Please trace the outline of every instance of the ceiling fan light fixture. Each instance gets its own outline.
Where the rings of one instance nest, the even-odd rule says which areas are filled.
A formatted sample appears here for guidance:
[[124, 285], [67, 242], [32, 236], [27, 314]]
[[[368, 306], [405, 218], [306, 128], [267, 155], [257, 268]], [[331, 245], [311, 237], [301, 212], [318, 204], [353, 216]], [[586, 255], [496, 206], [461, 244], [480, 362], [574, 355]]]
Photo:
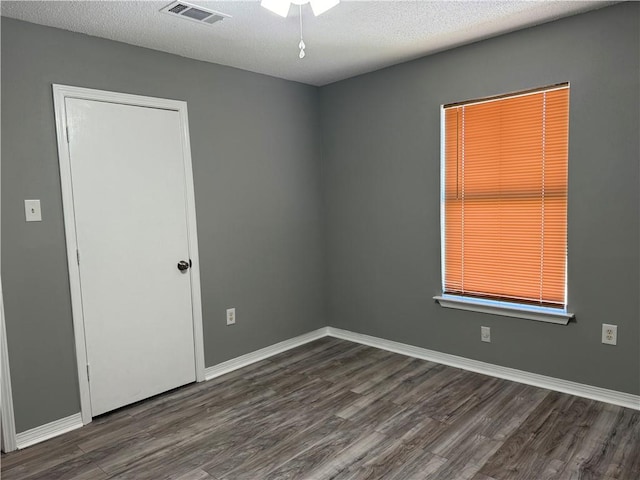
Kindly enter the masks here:
[[286, 18], [291, 4], [290, 0], [261, 0], [261, 6], [271, 11], [276, 14]]
[[303, 24], [302, 5], [310, 3], [312, 9], [315, 16], [318, 16], [340, 3], [340, 0], [261, 0], [261, 6], [269, 10], [278, 15], [287, 18], [291, 4], [297, 5], [299, 9], [299, 15], [300, 27], [299, 58], [302, 59], [306, 56], [305, 50], [306, 46], [303, 39]]
[[340, 3], [340, 0], [310, 0], [310, 4], [312, 9], [315, 16], [318, 16], [332, 8]]

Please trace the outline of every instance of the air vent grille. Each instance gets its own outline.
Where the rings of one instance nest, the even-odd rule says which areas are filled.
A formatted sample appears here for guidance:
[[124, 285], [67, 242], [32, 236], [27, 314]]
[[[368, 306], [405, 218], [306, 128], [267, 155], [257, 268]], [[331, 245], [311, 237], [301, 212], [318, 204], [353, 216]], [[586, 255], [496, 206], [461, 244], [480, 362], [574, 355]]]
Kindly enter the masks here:
[[187, 2], [178, 1], [170, 4], [160, 10], [161, 12], [199, 23], [211, 25], [212, 24], [231, 17], [230, 15], [215, 11], [206, 9], [202, 7], [191, 4]]
[[184, 10], [189, 8], [189, 7], [183, 4], [178, 4], [173, 7], [168, 9], [169, 12], [176, 14], [178, 14]]

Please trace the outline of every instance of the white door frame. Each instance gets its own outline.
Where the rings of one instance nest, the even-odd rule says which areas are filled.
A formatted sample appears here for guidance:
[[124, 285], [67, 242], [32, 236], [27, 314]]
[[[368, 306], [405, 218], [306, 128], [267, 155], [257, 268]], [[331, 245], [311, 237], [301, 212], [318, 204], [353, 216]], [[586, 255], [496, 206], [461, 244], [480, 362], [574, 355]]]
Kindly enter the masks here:
[[2, 292], [2, 287], [0, 282], [0, 317], [1, 355], [0, 360], [2, 364], [1, 371], [1, 405], [2, 439], [2, 451], [9, 452], [16, 450], [16, 440], [15, 423], [12, 393], [7, 342], [4, 313], [4, 306]]
[[67, 133], [66, 111], [65, 98], [72, 98], [170, 110], [178, 112], [180, 119], [182, 147], [184, 163], [187, 221], [189, 252], [192, 265], [190, 269], [192, 292], [192, 309], [196, 372], [196, 381], [200, 382], [205, 380], [204, 350], [199, 263], [197, 236], [195, 200], [188, 123], [187, 103], [183, 101], [156, 98], [53, 84], [53, 91], [62, 195], [68, 266], [71, 293], [73, 322], [82, 419], [84, 425], [92, 421], [89, 385], [87, 374], [87, 355], [80, 283], [80, 273], [77, 258], [77, 240], [73, 199], [71, 166]]

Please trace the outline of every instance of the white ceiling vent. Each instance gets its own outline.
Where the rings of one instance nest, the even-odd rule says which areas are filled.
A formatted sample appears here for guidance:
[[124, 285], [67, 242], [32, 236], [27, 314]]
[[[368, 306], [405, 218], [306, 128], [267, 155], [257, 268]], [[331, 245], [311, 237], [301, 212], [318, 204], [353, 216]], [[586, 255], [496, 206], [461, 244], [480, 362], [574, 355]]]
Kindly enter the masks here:
[[173, 2], [159, 11], [188, 20], [200, 23], [208, 24], [212, 24], [232, 16], [224, 13], [211, 10], [182, 1], [176, 1], [178, 2]]

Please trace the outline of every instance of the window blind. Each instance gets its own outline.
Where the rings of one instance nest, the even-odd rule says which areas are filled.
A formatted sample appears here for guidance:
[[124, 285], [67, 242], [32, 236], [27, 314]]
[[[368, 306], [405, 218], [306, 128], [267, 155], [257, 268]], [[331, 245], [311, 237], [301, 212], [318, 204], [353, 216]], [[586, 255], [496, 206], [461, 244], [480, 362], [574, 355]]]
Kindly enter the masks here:
[[443, 187], [444, 215], [444, 293], [561, 308], [566, 308], [568, 137], [569, 86], [565, 84], [559, 87], [485, 101], [450, 106], [444, 108], [444, 183]]

